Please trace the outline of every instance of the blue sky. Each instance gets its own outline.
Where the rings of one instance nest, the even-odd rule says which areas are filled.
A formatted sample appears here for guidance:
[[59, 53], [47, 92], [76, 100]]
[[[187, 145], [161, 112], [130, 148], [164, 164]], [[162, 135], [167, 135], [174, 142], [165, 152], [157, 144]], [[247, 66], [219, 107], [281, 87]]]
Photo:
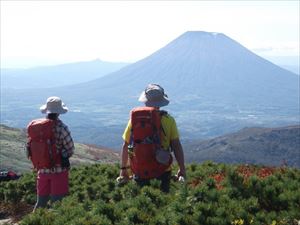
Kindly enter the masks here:
[[28, 67], [61, 63], [92, 60], [98, 58], [107, 61], [135, 62], [147, 56], [165, 45], [186, 31], [191, 30], [198, 30], [212, 32], [220, 32], [225, 34], [256, 53], [264, 57], [289, 56], [299, 56], [299, 1], [150, 1], [72, 1], [1, 1], [1, 68], [10, 67]]

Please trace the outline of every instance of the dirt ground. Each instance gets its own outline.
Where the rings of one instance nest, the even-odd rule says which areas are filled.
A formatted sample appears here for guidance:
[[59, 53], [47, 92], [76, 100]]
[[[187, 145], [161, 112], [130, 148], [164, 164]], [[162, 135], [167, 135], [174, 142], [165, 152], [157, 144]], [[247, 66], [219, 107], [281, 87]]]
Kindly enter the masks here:
[[10, 224], [17, 225], [18, 223], [23, 217], [33, 211], [33, 206], [25, 203], [18, 203], [14, 204], [8, 203], [0, 203], [0, 225], [6, 224]]

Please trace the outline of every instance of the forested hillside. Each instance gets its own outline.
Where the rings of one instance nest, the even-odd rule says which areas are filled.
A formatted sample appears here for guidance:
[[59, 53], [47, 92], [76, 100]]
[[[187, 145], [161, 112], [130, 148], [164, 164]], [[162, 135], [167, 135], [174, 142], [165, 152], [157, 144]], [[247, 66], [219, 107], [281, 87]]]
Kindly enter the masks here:
[[112, 224], [125, 225], [140, 224], [163, 225], [228, 225], [232, 224], [237, 225], [249, 224], [258, 225], [297, 225], [300, 219], [300, 170], [281, 167], [263, 167], [244, 165], [229, 166], [224, 164], [216, 164], [208, 161], [202, 164], [191, 164], [187, 166], [187, 178], [185, 183], [172, 181], [170, 194], [164, 194], [158, 189], [159, 185], [158, 181], [151, 182], [151, 186], [140, 188], [132, 181], [119, 187], [115, 180], [120, 172], [117, 165], [98, 164], [73, 168], [70, 177], [70, 195], [60, 203], [54, 205], [51, 210], [42, 209], [33, 214], [28, 212], [32, 210], [35, 199], [35, 188], [34, 175], [30, 173], [24, 175], [20, 180], [0, 183], [0, 214], [2, 218], [11, 217], [22, 221], [18, 224], [27, 225], [31, 224], [40, 225], [62, 224], [71, 225], [83, 225]]
[[185, 148], [187, 152], [186, 159], [191, 162], [201, 162], [207, 160], [212, 160], [216, 162], [229, 163], [238, 163], [259, 164], [273, 166], [279, 166], [286, 163], [288, 166], [300, 168], [300, 125], [295, 125], [291, 126], [273, 128], [253, 127], [249, 128], [245, 128], [237, 132], [228, 134], [207, 140], [193, 142], [185, 145]]

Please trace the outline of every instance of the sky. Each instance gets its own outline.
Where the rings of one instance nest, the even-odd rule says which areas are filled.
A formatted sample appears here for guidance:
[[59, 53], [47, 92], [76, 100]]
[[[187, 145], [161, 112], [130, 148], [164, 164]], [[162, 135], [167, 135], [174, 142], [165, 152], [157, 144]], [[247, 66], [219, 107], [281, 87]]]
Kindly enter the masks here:
[[290, 57], [299, 56], [299, 1], [159, 1], [74, 1], [70, 0], [64, 1], [43, 1], [39, 0], [29, 1], [24, 0], [18, 1], [1, 0], [1, 44], [0, 48], [1, 58], [0, 68], [25, 68], [43, 65], [49, 65], [98, 59], [114, 62], [134, 62], [146, 57], [187, 31], [194, 30], [223, 33], [259, 55], [269, 57], [285, 56]]

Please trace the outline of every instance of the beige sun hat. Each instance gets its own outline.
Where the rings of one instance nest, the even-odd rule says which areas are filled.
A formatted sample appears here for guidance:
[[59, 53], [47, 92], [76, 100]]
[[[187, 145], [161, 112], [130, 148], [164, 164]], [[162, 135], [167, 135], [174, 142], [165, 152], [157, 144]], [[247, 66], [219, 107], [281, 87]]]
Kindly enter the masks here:
[[66, 113], [68, 110], [68, 109], [65, 105], [61, 100], [59, 97], [53, 96], [48, 98], [46, 104], [40, 107], [41, 112], [45, 114], [53, 113], [62, 114]]
[[164, 92], [164, 90], [160, 85], [156, 84], [149, 84], [145, 90], [145, 91], [142, 92], [139, 98], [140, 103], [141, 102], [144, 102], [146, 106], [153, 107], [160, 107], [165, 106], [169, 104], [169, 100], [167, 95]]

